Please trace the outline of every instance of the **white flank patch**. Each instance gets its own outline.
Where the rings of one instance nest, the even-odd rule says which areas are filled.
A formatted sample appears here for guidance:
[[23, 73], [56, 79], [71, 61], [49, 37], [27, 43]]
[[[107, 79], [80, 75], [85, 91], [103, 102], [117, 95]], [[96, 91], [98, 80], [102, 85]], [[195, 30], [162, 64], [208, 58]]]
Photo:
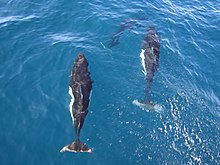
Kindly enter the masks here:
[[71, 99], [69, 107], [70, 109], [69, 108], [72, 120], [73, 121], [74, 121], [73, 112], [72, 111], [72, 107], [74, 103], [75, 100], [72, 89], [69, 85], [69, 94], [71, 97]]
[[147, 74], [145, 64], [145, 56], [144, 55], [145, 49], [142, 49], [141, 54], [140, 52], [140, 56], [142, 61], [143, 70], [142, 71], [146, 77]]

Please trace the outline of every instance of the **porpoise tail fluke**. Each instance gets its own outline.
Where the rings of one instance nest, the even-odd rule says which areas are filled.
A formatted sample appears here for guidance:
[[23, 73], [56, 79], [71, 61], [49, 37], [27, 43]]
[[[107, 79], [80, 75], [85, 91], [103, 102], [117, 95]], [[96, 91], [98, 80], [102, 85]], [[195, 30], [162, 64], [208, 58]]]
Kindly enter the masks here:
[[61, 149], [60, 152], [67, 152], [65, 151], [72, 152], [86, 152], [91, 153], [92, 151], [92, 150], [79, 140], [74, 141], [73, 143], [66, 146]]

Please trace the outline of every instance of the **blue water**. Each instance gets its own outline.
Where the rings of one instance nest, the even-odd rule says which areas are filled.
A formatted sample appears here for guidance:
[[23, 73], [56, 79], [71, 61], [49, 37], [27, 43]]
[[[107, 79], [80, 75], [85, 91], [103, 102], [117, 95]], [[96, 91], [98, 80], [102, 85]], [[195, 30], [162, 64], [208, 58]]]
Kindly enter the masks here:
[[[98, 165], [151, 164], [220, 164], [220, 5], [220, 0], [205, 1], [199, 0], [157, 0], [153, 1], [139, 0], [129, 0], [125, 1], [108, 0], [104, 1], [96, 0], [92, 1], [56, 0], [47, 1], [37, 0], [0, 0], [0, 145], [0, 165], [26, 165], [39, 164], [43, 165], [78, 164]], [[92, 96], [88, 114], [80, 136], [81, 140], [94, 149], [92, 154], [59, 153], [60, 148], [76, 139], [69, 111], [70, 97], [68, 93], [69, 75], [75, 58], [78, 52], [83, 52], [88, 59], [92, 78], [94, 80]], [[147, 112], [132, 104], [132, 100], [145, 98], [145, 79], [142, 70], [140, 55], [141, 47], [148, 25], [153, 25], [157, 30], [161, 40], [160, 59], [160, 66], [154, 77], [151, 96], [153, 101], [163, 105], [165, 111], [158, 113], [153, 111]], [[111, 38], [113, 34], [125, 21], [137, 19], [139, 25], [124, 30], [119, 39], [120, 43], [110, 48], [106, 44]]]

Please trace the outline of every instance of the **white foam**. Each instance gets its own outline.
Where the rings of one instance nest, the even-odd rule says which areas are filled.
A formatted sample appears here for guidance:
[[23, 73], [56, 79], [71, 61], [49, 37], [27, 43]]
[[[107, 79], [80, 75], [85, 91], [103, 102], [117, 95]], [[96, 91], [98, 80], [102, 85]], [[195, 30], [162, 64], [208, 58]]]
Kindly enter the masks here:
[[145, 54], [144, 56], [145, 49], [142, 49], [141, 54], [140, 52], [140, 56], [142, 61], [143, 70], [142, 71], [146, 77], [147, 72], [146, 72], [145, 59]]
[[146, 105], [146, 104], [141, 103], [137, 100], [133, 100], [133, 102], [132, 103], [137, 106], [143, 110], [145, 110], [147, 106]]
[[74, 121], [73, 112], [72, 111], [72, 107], [74, 103], [75, 100], [72, 89], [69, 85], [69, 94], [71, 97], [71, 99], [69, 107], [70, 109], [69, 110], [71, 115], [72, 121]]
[[105, 45], [101, 42], [100, 43], [104, 49], [106, 49]]
[[143, 110], [147, 111], [148, 112], [151, 110], [155, 111], [159, 113], [163, 112], [164, 109], [163, 106], [160, 105], [156, 103], [152, 103], [152, 101], [150, 104], [146, 104], [142, 103], [137, 100], [134, 100], [132, 103], [137, 106]]
[[66, 146], [65, 146], [59, 151], [62, 152], [67, 152], [65, 151], [77, 153], [82, 152], [92, 153], [92, 149], [88, 149], [87, 151], [82, 150], [78, 151], [72, 150], [68, 148], [70, 146], [68, 145]]
[[39, 17], [34, 15], [30, 15], [25, 17], [23, 16], [12, 16], [4, 17], [0, 17], [0, 24], [9, 22], [18, 21], [26, 21], [30, 20], [34, 18], [39, 18]]
[[154, 104], [153, 107], [154, 110], [159, 113], [163, 111], [164, 109], [162, 108], [164, 107], [158, 104]]
[[89, 97], [89, 105], [90, 105], [92, 97], [92, 94], [93, 90], [91, 90]]
[[195, 161], [200, 164], [201, 164], [201, 158], [200, 157], [196, 157], [196, 156], [191, 155], [189, 156], [195, 160], [193, 161]]

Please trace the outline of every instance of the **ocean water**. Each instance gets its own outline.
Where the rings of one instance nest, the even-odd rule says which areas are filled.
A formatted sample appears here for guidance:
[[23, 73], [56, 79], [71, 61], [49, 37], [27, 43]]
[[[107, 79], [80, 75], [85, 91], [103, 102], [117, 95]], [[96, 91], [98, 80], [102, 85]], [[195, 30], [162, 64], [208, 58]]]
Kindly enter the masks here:
[[[102, 1], [98, 0], [90, 1], [53, 0], [49, 1], [35, 0], [0, 0], [0, 112], [1, 116], [0, 125], [0, 165], [59, 165], [63, 164], [82, 165], [167, 164], [220, 164], [220, 0], [198, 0], [157, 0], [153, 1], [145, 0], [125, 0], [121, 1], [111, 0]], [[93, 153], [59, 153], [61, 148], [75, 139], [75, 133], [69, 111], [70, 97], [68, 93], [69, 76], [75, 57], [79, 52], [83, 52], [89, 61], [89, 67], [94, 84], [89, 110], [79, 138], [93, 149]], [[141, 100], [145, 98], [145, 88], [146, 82], [142, 70], [140, 55], [142, 43], [149, 25], [153, 25], [158, 32], [161, 41], [160, 54], [160, 66], [154, 77], [151, 95], [152, 101], [156, 102], [164, 107], [163, 112], [150, 111], [148, 112], [132, 104], [133, 100], [137, 99]], [[107, 45], [119, 30], [118, 39], [119, 43], [111, 46]], [[120, 29], [127, 22], [136, 22], [130, 26]]]

